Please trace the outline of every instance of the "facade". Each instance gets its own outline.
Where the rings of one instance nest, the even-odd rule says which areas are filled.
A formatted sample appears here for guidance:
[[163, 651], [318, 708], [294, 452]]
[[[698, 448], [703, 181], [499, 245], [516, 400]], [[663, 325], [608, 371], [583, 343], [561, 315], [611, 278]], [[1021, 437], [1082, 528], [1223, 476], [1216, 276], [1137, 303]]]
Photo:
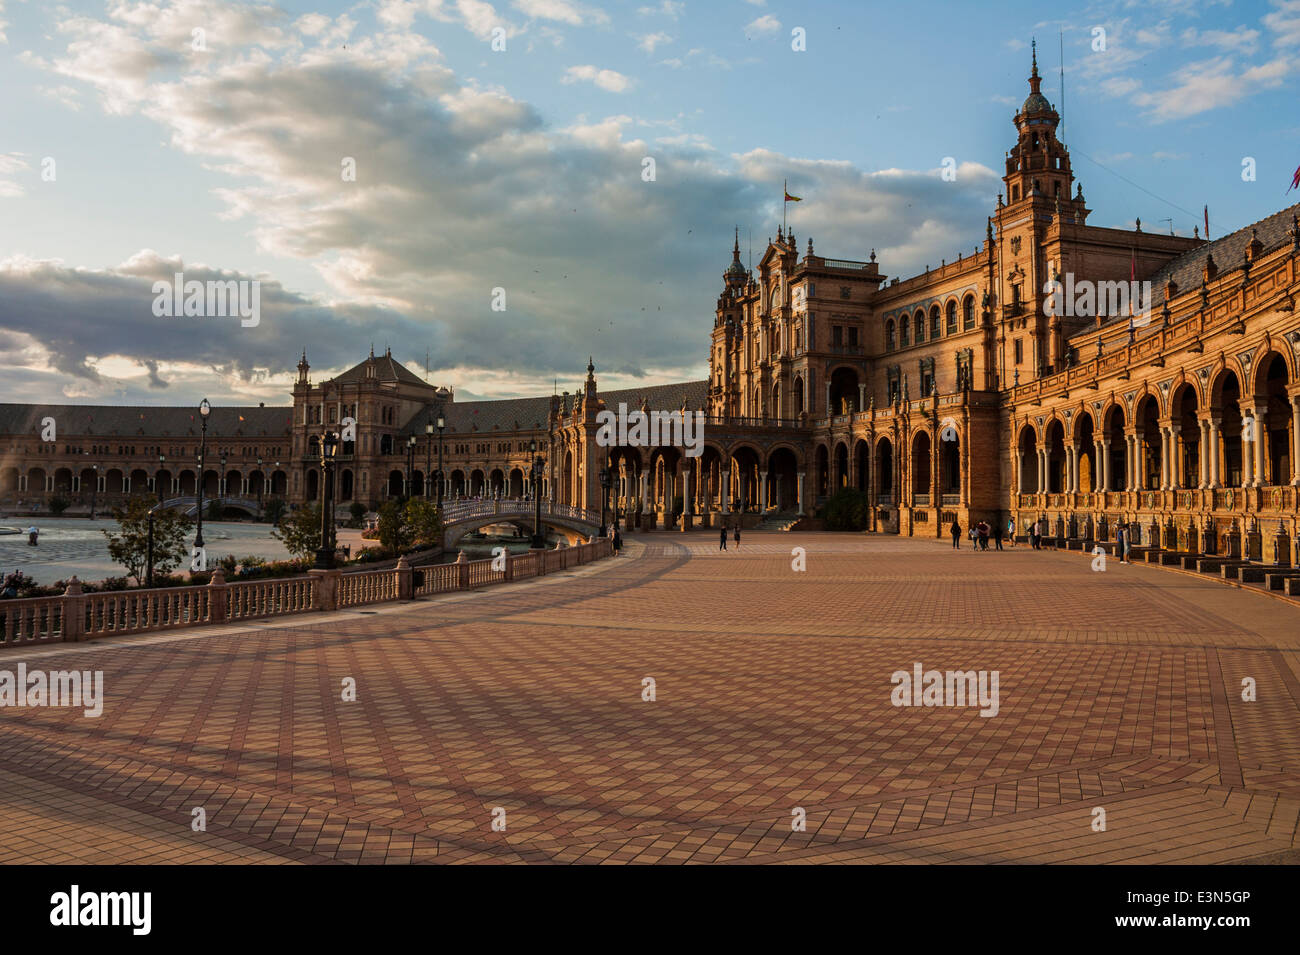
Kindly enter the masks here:
[[[304, 353], [290, 407], [213, 409], [204, 494], [314, 501], [320, 493], [319, 436], [353, 418], [357, 434], [340, 450], [337, 499], [372, 505], [404, 492], [432, 495], [440, 447], [446, 497], [534, 494], [531, 443], [545, 462], [539, 492], [559, 504], [600, 507], [602, 470], [628, 526], [682, 528], [779, 514], [798, 519], [842, 486], [869, 494], [872, 530], [939, 537], [951, 522], [1046, 520], [1053, 536], [1109, 541], [1120, 522], [1139, 529], [1143, 544], [1289, 560], [1300, 525], [1300, 322], [1295, 312], [1300, 241], [1299, 204], [1216, 241], [1088, 226], [1089, 211], [1034, 62], [1005, 163], [1004, 187], [987, 219], [983, 245], [911, 278], [888, 278], [875, 259], [827, 259], [780, 228], [752, 272], [742, 266], [737, 235], [714, 310], [707, 381], [601, 393], [590, 360], [586, 379], [573, 393], [489, 402], [456, 402], [453, 390], [429, 384], [386, 354], [370, 357], [336, 378], [313, 383]], [[191, 409], [51, 407], [0, 405], [0, 500], [24, 505], [57, 494], [85, 501], [88, 487], [108, 499], [145, 489], [179, 497], [194, 493], [199, 430]], [[698, 458], [675, 447], [600, 447], [596, 415], [619, 407], [704, 414], [705, 440]], [[59, 421], [58, 441], [41, 442], [42, 421]]]

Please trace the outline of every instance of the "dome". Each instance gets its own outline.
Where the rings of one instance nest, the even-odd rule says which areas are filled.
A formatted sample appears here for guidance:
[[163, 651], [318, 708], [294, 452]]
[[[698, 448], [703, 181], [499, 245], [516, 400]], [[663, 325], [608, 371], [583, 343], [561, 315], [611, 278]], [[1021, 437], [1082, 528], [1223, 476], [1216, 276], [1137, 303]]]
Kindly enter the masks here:
[[746, 269], [739, 260], [733, 260], [726, 269], [724, 275], [730, 277], [742, 278], [746, 276]]
[[1022, 107], [1022, 113], [1041, 112], [1051, 112], [1053, 108], [1045, 96], [1038, 92], [1033, 92], [1027, 97]]

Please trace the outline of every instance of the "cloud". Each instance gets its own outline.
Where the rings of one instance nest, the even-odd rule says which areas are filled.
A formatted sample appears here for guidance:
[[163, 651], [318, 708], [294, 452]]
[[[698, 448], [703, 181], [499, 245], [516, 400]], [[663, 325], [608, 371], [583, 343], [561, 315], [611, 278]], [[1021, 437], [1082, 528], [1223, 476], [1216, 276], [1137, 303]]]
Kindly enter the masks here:
[[637, 9], [637, 13], [642, 16], [664, 15], [676, 20], [685, 9], [685, 3], [678, 0], [663, 0], [658, 6], [642, 6]]
[[561, 83], [568, 84], [579, 82], [591, 82], [600, 88], [610, 92], [620, 93], [626, 91], [631, 85], [629, 78], [622, 74], [608, 69], [601, 69], [591, 65], [568, 67], [561, 79]]
[[781, 23], [773, 16], [769, 14], [765, 14], [746, 25], [745, 29], [746, 33], [759, 34], [775, 33], [781, 29]]
[[638, 36], [638, 47], [648, 54], [653, 54], [657, 46], [672, 42], [672, 37], [665, 33], [660, 32], [649, 34]]
[[1256, 52], [1260, 31], [1239, 25], [1235, 30], [1229, 31], [1216, 30], [1198, 31], [1194, 28], [1189, 28], [1182, 33], [1181, 40], [1186, 46], [1213, 46], [1225, 51], [1250, 54]]
[[598, 8], [590, 8], [563, 0], [514, 0], [513, 6], [531, 19], [552, 20], [574, 26], [589, 24], [603, 24], [609, 21], [608, 15]]
[[1280, 86], [1288, 75], [1296, 71], [1297, 62], [1281, 56], [1261, 65], [1238, 70], [1232, 58], [1223, 56], [1189, 64], [1173, 74], [1174, 85], [1162, 90], [1134, 93], [1131, 101], [1147, 111], [1148, 117], [1157, 122], [1179, 119], [1231, 105], [1261, 90]]

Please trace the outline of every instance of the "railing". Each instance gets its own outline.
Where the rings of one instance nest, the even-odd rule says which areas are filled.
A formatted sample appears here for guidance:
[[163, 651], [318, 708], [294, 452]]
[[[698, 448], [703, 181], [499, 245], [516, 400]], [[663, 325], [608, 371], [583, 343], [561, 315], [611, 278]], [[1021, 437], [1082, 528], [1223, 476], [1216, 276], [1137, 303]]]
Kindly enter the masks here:
[[920, 507], [928, 507], [930, 503], [930, 494], [926, 493], [915, 493], [913, 496], [913, 505]]
[[[534, 501], [520, 498], [508, 499], [488, 499], [484, 500], [444, 502], [443, 511], [443, 525], [479, 517], [502, 516], [526, 516], [536, 514], [536, 505]], [[599, 510], [582, 508], [572, 505], [559, 505], [543, 501], [541, 510], [543, 517], [566, 518], [593, 525], [600, 525]]]
[[404, 556], [393, 569], [344, 573], [340, 570], [313, 571], [307, 576], [226, 583], [223, 571], [218, 567], [207, 585], [93, 593], [85, 593], [75, 576], [62, 596], [0, 600], [0, 647], [18, 647], [223, 623], [227, 621], [294, 614], [314, 610], [326, 611], [457, 590], [469, 590], [518, 578], [544, 575], [612, 555], [612, 542], [606, 537], [573, 547], [470, 561], [462, 553], [458, 562], [413, 568]]

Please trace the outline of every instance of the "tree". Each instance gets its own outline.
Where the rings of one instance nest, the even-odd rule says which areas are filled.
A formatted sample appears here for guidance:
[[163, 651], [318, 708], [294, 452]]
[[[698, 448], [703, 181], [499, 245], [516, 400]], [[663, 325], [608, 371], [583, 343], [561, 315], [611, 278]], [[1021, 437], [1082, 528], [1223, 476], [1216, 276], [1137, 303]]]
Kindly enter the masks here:
[[826, 531], [861, 531], [867, 527], [870, 515], [870, 506], [867, 494], [856, 489], [844, 487], [840, 489], [827, 500], [822, 510], [823, 526]]
[[394, 498], [386, 502], [380, 509], [377, 529], [379, 541], [386, 551], [402, 554], [414, 547], [435, 547], [441, 539], [441, 517], [435, 504], [421, 498], [400, 499]]
[[71, 502], [66, 498], [56, 495], [48, 500], [48, 504], [51, 514], [56, 516], [60, 515], [69, 507]]
[[216, 499], [210, 499], [207, 505], [207, 512], [206, 519], [215, 522], [221, 520], [223, 511], [221, 502]]
[[283, 498], [276, 497], [266, 501], [263, 510], [263, 518], [266, 522], [278, 525], [286, 512], [287, 505]]
[[[159, 502], [153, 496], [131, 496], [123, 506], [114, 509], [112, 513], [118, 527], [117, 533], [107, 530], [101, 531], [107, 539], [109, 554], [115, 562], [123, 566], [138, 584], [143, 584], [147, 573], [149, 546], [149, 510]], [[189, 554], [187, 532], [192, 523], [188, 517], [174, 510], [164, 509], [154, 513], [153, 551], [155, 573], [165, 575], [185, 561]]]
[[351, 526], [356, 527], [361, 527], [367, 512], [366, 505], [358, 501], [353, 501], [349, 509], [351, 520]]
[[319, 504], [308, 504], [283, 515], [271, 532], [272, 536], [284, 543], [290, 554], [301, 559], [311, 558], [320, 547], [321, 531], [321, 508]]

